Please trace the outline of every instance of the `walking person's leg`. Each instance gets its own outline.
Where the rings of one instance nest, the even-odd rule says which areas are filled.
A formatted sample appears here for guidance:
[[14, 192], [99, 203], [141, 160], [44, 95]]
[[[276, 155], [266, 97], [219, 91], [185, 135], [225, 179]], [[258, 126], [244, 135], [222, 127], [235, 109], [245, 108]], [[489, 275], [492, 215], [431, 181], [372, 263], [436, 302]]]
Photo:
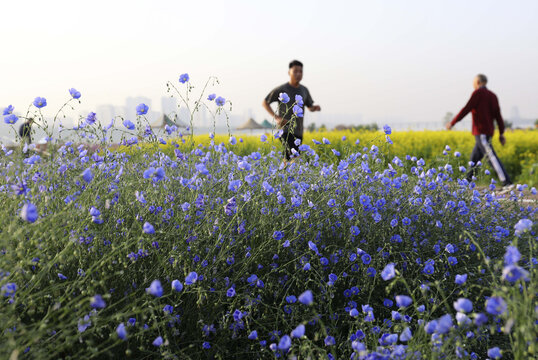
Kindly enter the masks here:
[[491, 144], [491, 137], [484, 135], [480, 135], [480, 141], [484, 150], [485, 155], [486, 155], [490, 164], [496, 172], [499, 179], [504, 186], [512, 184], [512, 183], [502, 163], [495, 152]]
[[472, 181], [472, 177], [475, 176], [476, 172], [476, 164], [483, 158], [484, 154], [483, 147], [481, 143], [480, 138], [479, 136], [475, 136], [475, 145], [472, 151], [471, 157], [470, 160], [473, 164], [470, 167], [466, 175], [466, 179], [470, 182]]
[[293, 144], [294, 139], [295, 139], [293, 135], [286, 132], [285, 131], [280, 138], [281, 141], [284, 146], [284, 149], [283, 154], [287, 162], [291, 159], [291, 147]]
[[285, 148], [284, 153], [283, 153], [287, 161], [291, 160], [294, 156], [294, 152], [291, 150], [294, 149], [297, 153], [298, 155], [299, 151], [299, 145], [295, 144], [296, 139], [298, 139], [302, 141], [302, 138], [300, 137], [295, 136], [294, 134], [284, 133], [280, 138]]

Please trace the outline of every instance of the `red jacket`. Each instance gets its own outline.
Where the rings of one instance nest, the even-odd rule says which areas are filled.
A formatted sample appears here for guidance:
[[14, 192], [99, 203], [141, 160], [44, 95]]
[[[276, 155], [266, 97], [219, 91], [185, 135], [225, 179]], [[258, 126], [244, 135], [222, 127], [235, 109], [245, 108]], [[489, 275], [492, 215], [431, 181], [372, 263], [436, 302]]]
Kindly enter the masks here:
[[494, 133], [494, 127], [493, 120], [495, 119], [498, 125], [500, 134], [503, 134], [505, 129], [503, 119], [501, 115], [498, 100], [496, 95], [484, 86], [483, 86], [473, 92], [468, 102], [462, 110], [454, 118], [451, 122], [452, 126], [461, 120], [470, 112], [472, 112], [472, 135], [479, 135], [484, 134], [492, 137]]

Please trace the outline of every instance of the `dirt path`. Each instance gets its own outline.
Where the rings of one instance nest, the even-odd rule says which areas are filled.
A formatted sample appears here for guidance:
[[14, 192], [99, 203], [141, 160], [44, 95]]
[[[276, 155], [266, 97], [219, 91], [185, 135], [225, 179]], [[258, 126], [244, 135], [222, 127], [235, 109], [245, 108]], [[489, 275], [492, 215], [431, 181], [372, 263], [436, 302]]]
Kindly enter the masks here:
[[[521, 192], [515, 188], [511, 191], [518, 197], [518, 201], [522, 201], [524, 203], [532, 205], [538, 205], [538, 194], [532, 194], [529, 188], [525, 189]], [[503, 194], [499, 194], [500, 191], [496, 191], [496, 197], [498, 200], [502, 200], [509, 201], [512, 193], [510, 192]], [[477, 190], [481, 192], [481, 193], [485, 190], [490, 190], [485, 186], [477, 186]], [[518, 194], [522, 193], [521, 198]]]

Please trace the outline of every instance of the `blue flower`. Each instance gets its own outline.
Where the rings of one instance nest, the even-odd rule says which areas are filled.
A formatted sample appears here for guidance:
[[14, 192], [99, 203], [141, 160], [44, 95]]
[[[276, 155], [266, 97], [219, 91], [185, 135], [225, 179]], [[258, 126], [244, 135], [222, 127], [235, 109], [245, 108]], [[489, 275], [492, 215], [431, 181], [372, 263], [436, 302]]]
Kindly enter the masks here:
[[149, 223], [150, 222], [145, 222], [143, 226], [143, 232], [147, 234], [154, 234], [155, 232], [154, 226]]
[[331, 346], [335, 345], [335, 338], [331, 336], [327, 336], [324, 340], [325, 346]]
[[186, 73], [182, 74], [181, 74], [179, 78], [179, 82], [182, 83], [188, 82], [189, 80], [190, 79], [188, 74]]
[[145, 104], [141, 103], [136, 107], [137, 115], [144, 115], [148, 113], [149, 107]]
[[301, 294], [298, 299], [299, 299], [299, 302], [305, 305], [309, 305], [313, 304], [314, 298], [313, 300], [313, 295], [311, 290], [307, 290]]
[[146, 292], [152, 295], [157, 297], [161, 297], [163, 294], [163, 289], [159, 280], [153, 280], [150, 286], [151, 287], [146, 288]]
[[423, 272], [425, 274], [430, 275], [434, 273], [435, 269], [432, 263], [426, 263], [424, 267]]
[[350, 310], [349, 315], [352, 317], [358, 317], [359, 315], [359, 313], [357, 309], [355, 308], [354, 308]]
[[517, 263], [521, 258], [521, 255], [517, 248], [517, 247], [512, 246], [508, 246], [505, 253], [504, 257], [504, 261], [505, 265], [513, 265]]
[[329, 275], [329, 279], [328, 283], [330, 287], [331, 286], [337, 281], [338, 277], [336, 274], [332, 273], [330, 274]]
[[90, 183], [92, 181], [93, 177], [93, 175], [90, 168], [88, 168], [83, 171], [82, 176], [83, 180], [87, 183]]
[[3, 115], [7, 115], [12, 114], [13, 110], [14, 112], [14, 107], [11, 105], [10, 105], [5, 108], [4, 107], [3, 114]]
[[295, 116], [299, 117], [303, 117], [304, 115], [303, 108], [298, 105], [294, 105], [293, 108], [293, 112]]
[[173, 280], [171, 285], [173, 290], [177, 292], [181, 292], [183, 288], [183, 284], [178, 280], [176, 279], [174, 280]]
[[163, 344], [163, 338], [160, 336], [158, 336], [152, 343], [154, 346], [159, 347]]
[[279, 101], [285, 104], [287, 104], [288, 103], [290, 99], [287, 93], [283, 92], [279, 94]]
[[502, 279], [513, 283], [519, 280], [519, 279], [523, 279], [525, 281], [529, 281], [529, 272], [526, 270], [517, 265], [509, 265], [503, 268], [502, 276]]
[[407, 327], [401, 332], [400, 337], [400, 341], [405, 342], [409, 341], [412, 337], [412, 334], [410, 329], [408, 328], [410, 327]]
[[461, 275], [457, 274], [455, 277], [455, 283], [459, 285], [461, 285], [465, 283], [467, 279], [468, 275], [466, 274]]
[[384, 132], [386, 135], [390, 135], [391, 133], [391, 127], [387, 125], [384, 125], [383, 128]]
[[185, 284], [187, 285], [191, 285], [193, 284], [197, 281], [198, 277], [198, 274], [195, 272], [191, 272], [186, 276], [185, 280]]
[[14, 283], [7, 283], [1, 287], [1, 294], [2, 292], [5, 297], [14, 297], [17, 290], [17, 285]]
[[361, 256], [361, 258], [362, 262], [366, 265], [370, 264], [371, 262], [371, 256], [369, 254], [365, 253]]
[[163, 179], [166, 175], [165, 171], [163, 167], [160, 167], [156, 169], [154, 175], [153, 173], [154, 179], [154, 180], [158, 182], [159, 181]]
[[85, 121], [88, 125], [92, 125], [96, 122], [97, 118], [96, 117], [96, 113], [94, 112], [90, 112], [87, 116], [85, 120]]
[[409, 306], [412, 302], [412, 298], [406, 295], [398, 295], [395, 297], [396, 303], [398, 306], [399, 307], [405, 307]]
[[394, 263], [390, 263], [385, 266], [381, 273], [381, 277], [386, 281], [394, 278], [396, 274], [395, 273], [395, 267]]
[[146, 179], [150, 179], [153, 175], [155, 171], [155, 168], [153, 167], [149, 167], [151, 168], [146, 169], [143, 174], [143, 178]]
[[5, 123], [10, 125], [14, 124], [18, 121], [18, 117], [14, 114], [10, 114], [4, 117], [4, 121]]
[[234, 288], [232, 287], [230, 287], [227, 291], [226, 293], [227, 297], [234, 297], [236, 294], [236, 292]]
[[473, 307], [473, 305], [471, 301], [465, 298], [459, 298], [453, 305], [456, 311], [462, 312], [466, 313], [472, 311]]
[[308, 241], [308, 244], [309, 248], [317, 254], [319, 255], [319, 252], [316, 244], [311, 241]]
[[33, 105], [38, 108], [42, 108], [46, 106], [47, 104], [47, 102], [45, 98], [40, 97], [36, 97], [33, 102]]
[[232, 145], [236, 145], [237, 143], [237, 141], [235, 137], [233, 136], [231, 136], [229, 140], [229, 143]]
[[79, 332], [80, 333], [84, 332], [90, 325], [91, 327], [91, 321], [89, 315], [85, 315], [83, 319], [79, 319], [77, 327]]
[[212, 101], [216, 98], [216, 94], [212, 93], [214, 94], [210, 94], [207, 99], [207, 100]]
[[487, 354], [490, 358], [495, 359], [500, 359], [502, 356], [501, 351], [499, 347], [494, 347], [489, 349], [488, 348]]
[[226, 102], [225, 98], [224, 98], [220, 96], [218, 97], [217, 97], [215, 101], [216, 105], [220, 107], [223, 106], [224, 106], [225, 102]]
[[292, 338], [300, 338], [304, 336], [305, 332], [305, 327], [303, 324], [299, 324], [290, 334]]
[[291, 346], [291, 339], [289, 335], [284, 335], [280, 340], [278, 345], [277, 348], [282, 351], [285, 352], [287, 352]]
[[124, 323], [120, 323], [116, 329], [116, 332], [118, 336], [121, 340], [126, 340], [127, 336], [127, 331], [126, 331]]
[[354, 225], [350, 227], [351, 234], [354, 236], [356, 236], [360, 234], [360, 229], [356, 226]]
[[70, 87], [69, 92], [73, 99], [79, 99], [81, 97], [81, 93], [75, 89]]
[[515, 235], [519, 237], [522, 234], [527, 231], [530, 231], [532, 228], [533, 223], [531, 220], [527, 219], [522, 219], [517, 222], [514, 227], [515, 231]]
[[258, 337], [257, 331], [255, 330], [254, 330], [248, 335], [248, 339], [251, 340], [256, 340]]
[[32, 223], [36, 221], [38, 217], [38, 212], [37, 208], [34, 204], [30, 203], [25, 203], [22, 208], [20, 213], [20, 217], [24, 220], [29, 222]]
[[62, 274], [60, 273], [57, 274], [60, 280], [67, 280], [68, 278]]
[[303, 98], [302, 96], [297, 94], [296, 96], [295, 94], [295, 100], [298, 106], [303, 107], [304, 105]]
[[130, 130], [134, 130], [135, 129], [135, 125], [129, 120], [127, 119], [123, 121], [123, 125], [128, 129]]
[[286, 301], [289, 303], [295, 303], [297, 300], [296, 296], [292, 295], [286, 297]]
[[262, 142], [266, 142], [267, 140], [267, 136], [264, 134], [263, 133], [260, 137], [260, 141]]
[[452, 320], [452, 316], [449, 314], [447, 314], [438, 319], [437, 324], [436, 322], [435, 332], [439, 334], [444, 334], [448, 332], [452, 327], [453, 325]]
[[274, 239], [277, 240], [277, 241], [282, 239], [284, 235], [283, 232], [279, 231], [274, 231], [273, 236]]
[[97, 294], [91, 298], [90, 302], [90, 306], [93, 308], [99, 309], [104, 308], [106, 307], [106, 303], [101, 296], [102, 295]]

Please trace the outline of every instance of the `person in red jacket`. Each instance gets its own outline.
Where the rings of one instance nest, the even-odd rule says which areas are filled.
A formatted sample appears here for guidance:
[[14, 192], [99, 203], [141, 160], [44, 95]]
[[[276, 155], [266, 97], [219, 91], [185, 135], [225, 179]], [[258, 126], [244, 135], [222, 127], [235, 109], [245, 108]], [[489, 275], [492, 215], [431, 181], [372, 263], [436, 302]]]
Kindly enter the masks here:
[[468, 102], [465, 106], [446, 127], [449, 130], [458, 122], [462, 120], [469, 112], [472, 112], [472, 133], [475, 137], [476, 142], [471, 155], [471, 169], [467, 172], [466, 177], [469, 182], [472, 180], [476, 170], [476, 164], [486, 155], [489, 162], [497, 174], [505, 189], [509, 189], [512, 183], [502, 163], [492, 147], [491, 140], [494, 134], [494, 120], [497, 122], [500, 142], [504, 146], [506, 142], [504, 135], [505, 126], [500, 111], [499, 103], [496, 95], [486, 88], [487, 78], [484, 74], [478, 74], [473, 81], [473, 86], [475, 90], [472, 94]]

